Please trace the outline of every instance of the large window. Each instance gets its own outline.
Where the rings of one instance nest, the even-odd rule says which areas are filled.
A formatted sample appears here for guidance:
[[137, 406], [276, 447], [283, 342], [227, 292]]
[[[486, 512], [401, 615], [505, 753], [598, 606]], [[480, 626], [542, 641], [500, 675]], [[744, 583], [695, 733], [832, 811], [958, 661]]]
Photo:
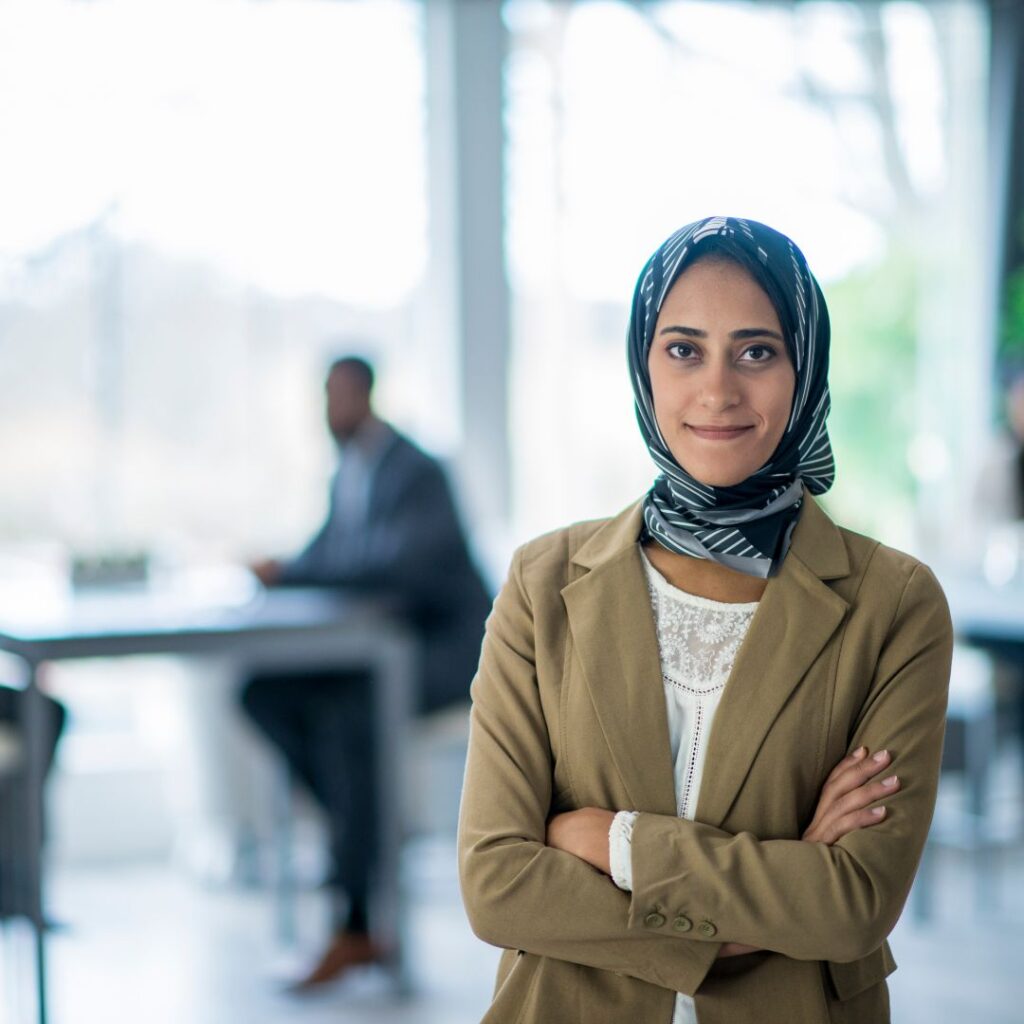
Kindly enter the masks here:
[[319, 515], [331, 456], [321, 417], [321, 373], [330, 354], [354, 344], [379, 359], [383, 410], [437, 449], [453, 446], [458, 428], [450, 393], [450, 339], [430, 337], [419, 327], [426, 253], [425, 107], [420, 5], [410, 0], [335, 3], [327, 0], [92, 2], [11, 0], [0, 7], [0, 373], [5, 443], [0, 448], [0, 539], [57, 538], [77, 547], [198, 546], [208, 550], [288, 547], [302, 538]]
[[[526, 534], [575, 518], [608, 514], [637, 497], [649, 484], [653, 471], [635, 426], [624, 360], [624, 337], [632, 286], [646, 256], [675, 228], [704, 214], [737, 214], [765, 221], [797, 239], [825, 287], [834, 322], [832, 431], [839, 477], [828, 501], [845, 522], [898, 544], [914, 546], [922, 536], [916, 507], [926, 504], [939, 522], [953, 497], [946, 483], [960, 448], [965, 419], [981, 418], [987, 353], [977, 335], [980, 262], [986, 37], [981, 8], [973, 3], [802, 3], [782, 5], [686, 0], [659, 3], [507, 1], [505, 11], [513, 42], [508, 71], [509, 258], [512, 267], [517, 515]], [[936, 502], [918, 502], [929, 488], [939, 494]], [[945, 414], [955, 400], [958, 423]]]
[[[321, 515], [334, 456], [322, 421], [322, 373], [330, 356], [354, 346], [377, 358], [382, 412], [442, 453], [457, 442], [452, 340], [425, 330], [427, 250], [426, 113], [421, 5], [411, 0], [199, 0], [8, 0], [0, 5], [0, 415], [4, 441], [0, 448], [0, 546], [42, 541], [29, 561], [62, 564], [67, 554], [147, 551], [168, 564], [288, 551], [305, 540]], [[201, 865], [248, 812], [251, 749], [239, 734], [232, 678], [155, 661], [55, 667], [44, 680], [73, 712], [50, 802], [58, 851], [73, 861], [158, 852], [174, 842]], [[18, 560], [1, 562], [7, 584]]]

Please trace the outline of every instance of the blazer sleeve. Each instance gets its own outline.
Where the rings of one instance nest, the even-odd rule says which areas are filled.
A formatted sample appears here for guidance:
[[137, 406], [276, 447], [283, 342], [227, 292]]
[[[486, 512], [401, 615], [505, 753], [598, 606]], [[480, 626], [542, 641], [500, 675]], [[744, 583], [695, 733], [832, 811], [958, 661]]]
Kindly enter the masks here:
[[468, 758], [459, 825], [459, 868], [464, 903], [474, 933], [491, 944], [621, 973], [668, 989], [693, 994], [718, 954], [717, 943], [674, 943], [670, 937], [629, 925], [629, 896], [583, 860], [545, 845], [546, 825], [551, 806], [553, 758], [535, 670], [533, 617], [522, 581], [522, 548], [514, 557], [510, 574], [496, 601], [488, 622], [479, 669], [471, 690], [473, 703]]
[[866, 956], [882, 944], [900, 915], [921, 855], [934, 808], [940, 763], [952, 649], [952, 627], [945, 598], [931, 571], [919, 563], [909, 576], [854, 728], [850, 750], [865, 744], [871, 751], [889, 749], [902, 786], [898, 793], [885, 799], [888, 812], [883, 822], [850, 833], [833, 845], [793, 840], [761, 840], [749, 833], [731, 834], [706, 824], [641, 813], [634, 825], [632, 850], [633, 886], [629, 927], [643, 932], [645, 915], [654, 904], [688, 907], [695, 920], [711, 924], [687, 934], [692, 943], [713, 935], [716, 942], [735, 941], [775, 951], [796, 959], [847, 962]]

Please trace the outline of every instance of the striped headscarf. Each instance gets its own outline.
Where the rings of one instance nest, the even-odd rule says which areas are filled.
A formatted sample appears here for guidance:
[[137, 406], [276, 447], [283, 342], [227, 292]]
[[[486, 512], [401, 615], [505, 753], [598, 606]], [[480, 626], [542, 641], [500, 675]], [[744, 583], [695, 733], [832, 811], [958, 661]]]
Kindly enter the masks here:
[[[646, 532], [668, 550], [716, 561], [746, 574], [764, 578], [774, 574], [784, 558], [801, 507], [804, 486], [813, 494], [825, 493], [834, 481], [834, 462], [826, 426], [830, 403], [827, 378], [830, 325], [824, 297], [800, 250], [788, 237], [756, 221], [714, 216], [683, 227], [666, 240], [646, 263], [635, 288], [628, 338], [628, 357], [638, 421], [645, 441], [660, 473], [644, 500], [643, 515]], [[648, 364], [648, 357], [661, 305], [682, 271], [704, 252], [724, 255], [743, 266], [767, 293], [777, 311], [796, 379], [793, 403], [786, 429], [769, 461], [746, 480], [730, 487], [715, 487], [698, 482], [675, 460], [656, 422]]]

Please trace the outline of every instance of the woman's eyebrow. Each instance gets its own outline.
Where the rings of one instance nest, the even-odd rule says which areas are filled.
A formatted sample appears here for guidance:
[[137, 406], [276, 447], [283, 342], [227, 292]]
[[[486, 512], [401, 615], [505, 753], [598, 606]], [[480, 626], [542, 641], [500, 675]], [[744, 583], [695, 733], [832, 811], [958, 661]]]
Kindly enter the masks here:
[[[758, 327], [740, 329], [730, 332], [729, 336], [730, 340], [746, 340], [761, 337], [770, 337], [784, 343], [782, 335], [772, 329]], [[657, 333], [661, 335], [668, 334], [676, 334], [688, 337], [701, 338], [707, 338], [707, 332], [693, 327], [672, 325], [663, 328]]]
[[784, 337], [776, 331], [766, 328], [746, 328], [730, 332], [729, 337], [734, 340], [745, 340], [750, 338], [763, 337], [770, 337], [784, 343]]
[[689, 337], [703, 338], [707, 338], [707, 332], [696, 328], [684, 326], [666, 326], [657, 333], [662, 334], [678, 334]]

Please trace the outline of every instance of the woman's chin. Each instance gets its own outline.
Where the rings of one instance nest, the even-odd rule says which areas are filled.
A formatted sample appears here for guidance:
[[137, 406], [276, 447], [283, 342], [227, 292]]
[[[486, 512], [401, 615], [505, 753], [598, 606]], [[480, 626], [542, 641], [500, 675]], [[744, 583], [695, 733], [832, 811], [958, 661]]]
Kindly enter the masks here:
[[720, 467], [699, 467], [695, 469], [691, 469], [682, 462], [680, 463], [690, 476], [699, 483], [708, 486], [718, 488], [726, 488], [734, 486], [743, 482], [755, 471], [757, 467], [748, 471], [744, 468], [731, 471], [725, 471]]

